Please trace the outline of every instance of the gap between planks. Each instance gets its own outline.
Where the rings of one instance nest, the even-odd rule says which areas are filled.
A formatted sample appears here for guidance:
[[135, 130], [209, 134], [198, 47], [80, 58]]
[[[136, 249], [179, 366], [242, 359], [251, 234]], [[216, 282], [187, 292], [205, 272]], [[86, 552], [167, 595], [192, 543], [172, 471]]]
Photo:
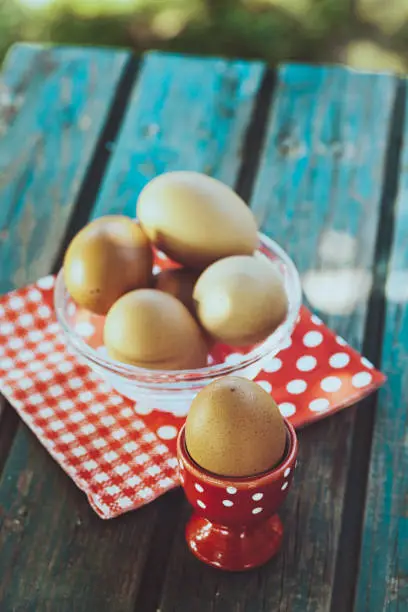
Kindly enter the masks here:
[[88, 222], [97, 197], [100, 185], [113, 150], [116, 139], [123, 121], [128, 102], [140, 68], [139, 60], [131, 56], [125, 66], [109, 111], [105, 125], [101, 133], [88, 169], [80, 189], [60, 250], [52, 267], [52, 271], [55, 275], [62, 266], [64, 254], [71, 240], [82, 227]]

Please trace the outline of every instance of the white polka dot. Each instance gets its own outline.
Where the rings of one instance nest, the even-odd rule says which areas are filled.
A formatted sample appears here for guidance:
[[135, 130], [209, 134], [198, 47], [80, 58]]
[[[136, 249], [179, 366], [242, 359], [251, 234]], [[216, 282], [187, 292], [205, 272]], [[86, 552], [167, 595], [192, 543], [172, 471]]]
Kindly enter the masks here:
[[275, 357], [264, 365], [263, 368], [264, 371], [269, 372], [269, 373], [279, 371], [282, 366], [282, 362], [280, 358]]
[[40, 292], [38, 290], [34, 289], [31, 289], [28, 295], [28, 299], [31, 301], [37, 302], [41, 300], [42, 297]]
[[363, 357], [361, 359], [361, 363], [366, 367], [373, 370], [374, 366], [367, 358]]
[[313, 412], [320, 412], [324, 411], [329, 407], [330, 403], [328, 399], [326, 398], [318, 398], [312, 401], [311, 401], [309, 405], [309, 409]]
[[40, 352], [47, 353], [53, 349], [53, 343], [44, 341], [44, 342], [39, 343], [37, 347], [37, 351]]
[[91, 323], [87, 322], [80, 322], [75, 325], [75, 332], [84, 337], [89, 337], [93, 335], [95, 331], [94, 327]]
[[31, 361], [35, 358], [35, 354], [30, 350], [24, 350], [19, 353], [19, 355], [21, 360], [24, 361]]
[[38, 313], [41, 318], [47, 318], [51, 316], [51, 311], [49, 307], [48, 309], [48, 306], [43, 305], [45, 306], [41, 306], [38, 310]]
[[322, 323], [321, 319], [315, 315], [313, 314], [311, 317], [311, 321], [316, 325], [321, 325]]
[[284, 476], [286, 479], [289, 475], [291, 471], [291, 468], [286, 468], [284, 472]]
[[161, 272], [161, 269], [159, 265], [155, 264], [153, 267], [153, 274], [157, 274]]
[[200, 500], [197, 500], [197, 505], [202, 508], [204, 509], [206, 508], [206, 504]]
[[37, 330], [35, 330], [28, 333], [28, 337], [30, 341], [36, 342], [43, 338], [44, 334]]
[[222, 501], [222, 502], [225, 507], [230, 507], [234, 505], [232, 501], [227, 499], [225, 500]]
[[286, 489], [288, 486], [288, 482], [284, 482], [281, 488], [282, 491], [286, 490]]
[[37, 393], [29, 397], [28, 400], [30, 402], [34, 405], [39, 405], [37, 404], [43, 403], [44, 399], [42, 395]]
[[303, 371], [310, 371], [314, 369], [316, 367], [317, 361], [315, 357], [308, 355], [307, 355], [300, 357], [297, 361], [296, 366], [298, 370]]
[[42, 289], [49, 289], [53, 288], [54, 284], [54, 277], [51, 275], [39, 279], [36, 284]]
[[272, 385], [267, 381], [261, 380], [256, 382], [258, 383], [257, 384], [266, 391], [266, 392], [271, 393], [272, 389]]
[[16, 370], [11, 371], [9, 375], [9, 378], [16, 380], [24, 376], [24, 372], [21, 370], [16, 369]]
[[24, 301], [20, 297], [16, 296], [13, 296], [10, 300], [9, 304], [13, 310], [17, 310], [21, 309], [24, 305]]
[[344, 346], [348, 345], [347, 344], [347, 342], [340, 336], [336, 336], [336, 341], [339, 345]]
[[330, 358], [329, 361], [330, 366], [334, 368], [342, 368], [346, 366], [350, 361], [350, 357], [347, 353], [343, 352], [333, 354]]
[[227, 355], [224, 362], [230, 365], [236, 365], [242, 362], [243, 355], [239, 353], [232, 353], [228, 355]]
[[196, 490], [200, 493], [203, 493], [204, 491], [203, 487], [200, 484], [196, 483], [195, 482], [194, 486]]
[[8, 344], [10, 348], [15, 350], [20, 348], [22, 347], [24, 343], [23, 342], [20, 338], [11, 338]]
[[21, 381], [20, 379], [18, 383], [22, 390], [23, 389], [28, 389], [33, 386], [34, 383], [33, 382], [30, 378], [23, 378]]
[[156, 254], [159, 259], [166, 260], [167, 258], [167, 257], [162, 251], [158, 250], [157, 249]]
[[307, 332], [303, 338], [303, 342], [305, 346], [310, 347], [315, 347], [321, 344], [323, 340], [323, 336], [321, 332], [317, 331], [309, 331], [311, 332]]
[[252, 500], [256, 501], [260, 501], [263, 497], [263, 493], [254, 493], [256, 494], [252, 495]]
[[370, 384], [372, 380], [372, 376], [371, 373], [367, 372], [360, 372], [356, 374], [355, 374], [352, 379], [352, 385], [357, 388], [361, 388], [366, 386]]
[[334, 392], [338, 391], [341, 387], [342, 383], [341, 379], [335, 376], [331, 376], [327, 377], [322, 380], [320, 385], [322, 389], [326, 392]]
[[173, 426], [162, 426], [157, 429], [157, 433], [159, 437], [165, 440], [168, 440], [176, 438], [177, 434], [177, 428]]
[[[38, 377], [39, 379], [44, 381], [52, 379], [53, 375], [53, 373], [52, 372], [48, 370], [43, 370], [45, 371], [41, 372], [38, 373]], [[50, 391], [52, 395], [52, 390], [50, 390]]]
[[147, 415], [151, 413], [152, 412], [152, 408], [150, 404], [141, 402], [138, 402], [134, 407], [136, 413], [140, 415]]
[[229, 487], [226, 488], [227, 493], [231, 495], [233, 495], [237, 493], [237, 489], [234, 487], [229, 486]]
[[[51, 362], [52, 363], [57, 363], [63, 361], [63, 355], [59, 353], [53, 353], [47, 357], [47, 360]], [[50, 344], [52, 345], [51, 342]]]
[[296, 406], [292, 403], [286, 402], [282, 402], [284, 403], [279, 404], [279, 409], [283, 417], [289, 417], [295, 414], [296, 412]]
[[258, 514], [263, 511], [263, 508], [259, 507], [257, 507], [252, 510], [252, 514]]
[[40, 370], [44, 367], [42, 362], [38, 361], [33, 361], [28, 364], [28, 368], [32, 371], [35, 372]]
[[27, 327], [33, 324], [34, 320], [33, 316], [31, 314], [27, 313], [28, 314], [24, 314], [19, 317], [18, 321], [22, 326]]
[[14, 330], [14, 326], [10, 323], [4, 323], [0, 325], [0, 334], [3, 335], [7, 335], [13, 332]]
[[307, 388], [307, 384], [304, 380], [298, 379], [296, 379], [289, 382], [286, 387], [287, 391], [292, 394], [299, 394], [303, 393], [306, 389]]

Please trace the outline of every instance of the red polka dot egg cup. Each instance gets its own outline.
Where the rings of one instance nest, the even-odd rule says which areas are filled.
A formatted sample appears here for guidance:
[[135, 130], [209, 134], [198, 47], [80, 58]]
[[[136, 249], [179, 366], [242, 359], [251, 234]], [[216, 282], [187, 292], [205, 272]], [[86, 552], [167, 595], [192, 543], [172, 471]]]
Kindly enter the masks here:
[[292, 482], [298, 450], [298, 444], [295, 430], [289, 422], [285, 421], [287, 440], [284, 458], [279, 465], [268, 471], [251, 477], [241, 478], [221, 477], [202, 469], [189, 455], [185, 442], [185, 426], [180, 430], [177, 445], [180, 481], [187, 497], [194, 509], [186, 527], [186, 539], [189, 547], [195, 556], [205, 563], [224, 570], [239, 571], [250, 569], [265, 563], [279, 551], [283, 536], [283, 527], [277, 511], [286, 498]]
[[[146, 410], [155, 409], [170, 412], [177, 416], [185, 416], [194, 397], [204, 386], [220, 376], [232, 375], [244, 377], [253, 380], [267, 362], [288, 344], [300, 312], [301, 302], [301, 286], [298, 272], [292, 261], [283, 249], [273, 241], [260, 233], [260, 247], [254, 256], [272, 261], [282, 278], [288, 298], [288, 310], [286, 318], [276, 330], [262, 342], [242, 349], [216, 344], [209, 355], [207, 367], [193, 370], [150, 370], [114, 361], [108, 357], [103, 341], [104, 317], [98, 316], [78, 307], [72, 300], [66, 288], [62, 270], [58, 273], [54, 293], [54, 302], [57, 318], [65, 336], [69, 348], [120, 394], [138, 403], [141, 410], [146, 405]], [[156, 252], [154, 271], [178, 266], [160, 252]]]

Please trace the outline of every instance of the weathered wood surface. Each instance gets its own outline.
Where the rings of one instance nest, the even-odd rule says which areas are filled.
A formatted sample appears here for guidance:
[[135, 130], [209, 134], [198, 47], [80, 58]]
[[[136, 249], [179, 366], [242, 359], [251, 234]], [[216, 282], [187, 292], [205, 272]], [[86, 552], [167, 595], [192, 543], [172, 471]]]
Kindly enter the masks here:
[[[8, 55], [3, 71], [0, 86], [0, 288], [2, 293], [50, 272], [91, 165], [96, 144], [100, 140], [117, 85], [122, 77], [128, 58], [126, 53], [111, 54], [107, 51], [66, 48], [45, 49], [29, 45], [18, 45]], [[44, 508], [54, 509], [52, 499], [64, 498], [64, 489], [52, 483], [65, 480], [60, 469], [53, 465], [33, 437], [21, 424], [14, 440], [17, 421], [14, 411], [7, 405], [2, 410], [0, 429], [0, 473], [5, 465], [1, 483], [0, 535], [1, 565], [0, 606], [1, 610], [24, 609], [56, 609], [52, 593], [46, 594], [36, 607], [36, 593], [43, 569], [40, 558], [19, 544], [16, 549], [7, 537], [11, 533], [20, 543], [31, 526], [38, 534], [37, 549], [42, 550], [44, 562], [51, 565], [53, 543], [47, 536], [49, 519]], [[43, 506], [36, 511], [29, 503], [42, 485], [44, 489]], [[19, 556], [27, 564], [28, 574], [17, 569]], [[62, 569], [69, 566], [69, 557], [65, 556]], [[67, 483], [74, 496], [77, 492], [71, 483]], [[75, 513], [71, 518], [79, 529]], [[11, 488], [17, 493], [18, 500], [11, 493]], [[55, 584], [57, 590], [61, 586], [57, 580]]]
[[244, 154], [243, 148], [245, 132], [250, 120], [255, 98], [265, 69], [260, 63], [235, 62], [213, 59], [166, 57], [161, 54], [152, 53], [147, 55], [140, 72], [138, 84], [134, 89], [118, 140], [103, 182], [100, 195], [92, 214], [96, 216], [109, 213], [135, 214], [137, 196], [148, 181], [162, 172], [180, 169], [194, 170], [207, 173], [231, 185], [236, 182]]
[[7, 57], [0, 86], [0, 202], [0, 259], [2, 263], [0, 277], [0, 292], [2, 293], [49, 273], [52, 263], [58, 252], [80, 188], [88, 169], [98, 139], [105, 122], [115, 88], [123, 72], [127, 58], [127, 53], [112, 54], [103, 50], [90, 51], [66, 48], [48, 50], [29, 45], [14, 48]]
[[[0, 534], [0, 577], [0, 600], [6, 605], [25, 606], [34, 595], [37, 608], [48, 610], [131, 610], [136, 597], [151, 543], [156, 542], [158, 532], [164, 544], [173, 537], [169, 522], [169, 499], [164, 499], [138, 512], [106, 524], [100, 521], [89, 507], [87, 502], [56, 465], [49, 466], [50, 459], [24, 429], [11, 449], [0, 490], [0, 497], [7, 523]], [[173, 167], [191, 167], [203, 171], [210, 171], [210, 164], [215, 163], [219, 178], [234, 183], [240, 169], [242, 145], [263, 70], [259, 64], [229, 63], [220, 60], [166, 59], [153, 55], [148, 57], [142, 66], [118, 143], [113, 146], [113, 158], [94, 215], [119, 211], [118, 200], [125, 211], [133, 214], [137, 192], [157, 170], [148, 157], [149, 153], [163, 169], [173, 159]], [[201, 160], [194, 156], [194, 148], [198, 137], [201, 143]], [[178, 508], [183, 498], [178, 491], [172, 496]], [[155, 559], [154, 568], [166, 567]], [[151, 139], [158, 142], [155, 155]], [[140, 153], [136, 161], [132, 160], [139, 147]], [[22, 494], [20, 482], [26, 483]], [[20, 546], [23, 533], [25, 544]], [[63, 572], [61, 580], [55, 578]], [[164, 549], [164, 561], [168, 551]]]
[[[389, 377], [387, 387], [380, 391], [373, 437], [359, 577], [356, 599], [356, 609], [360, 612], [401, 612], [408, 609], [408, 415], [407, 407], [408, 389], [408, 174], [408, 132], [405, 124], [399, 188], [395, 206], [390, 208], [390, 215], [395, 217], [394, 238], [385, 293], [387, 302], [384, 330], [382, 364]], [[408, 117], [407, 107], [404, 115]]]
[[[153, 53], [145, 56], [127, 101], [136, 66], [127, 66], [126, 87], [105, 76], [110, 72], [102, 59], [97, 89], [86, 89], [87, 105], [99, 94], [106, 96], [106, 110], [114, 100], [110, 115], [100, 118], [111, 138], [109, 163], [96, 199], [97, 187], [104, 168], [79, 171], [72, 160], [71, 172], [82, 195], [75, 214], [78, 226], [88, 217], [113, 212], [134, 213], [137, 193], [152, 176], [164, 170], [188, 168], [207, 172], [240, 189], [249, 200], [264, 230], [289, 250], [300, 268], [311, 306], [355, 346], [372, 348], [365, 333], [367, 323], [381, 316], [370, 295], [371, 282], [379, 293], [385, 275], [384, 260], [375, 267], [377, 231], [382, 227], [388, 203], [384, 195], [396, 118], [397, 80], [392, 77], [356, 74], [340, 68], [283, 67], [276, 78], [259, 63], [176, 57]], [[350, 568], [358, 568], [359, 538], [349, 542], [344, 516], [353, 515], [352, 535], [363, 513], [364, 489], [353, 498], [357, 483], [366, 479], [366, 463], [350, 467], [350, 459], [356, 456], [356, 439], [373, 407], [373, 399], [358, 414], [352, 409], [306, 429], [301, 435], [300, 465], [294, 486], [282, 513], [287, 532], [282, 554], [262, 569], [243, 575], [228, 575], [201, 565], [186, 549], [183, 533], [189, 509], [180, 491], [174, 491], [141, 510], [106, 523], [97, 518], [82, 495], [22, 425], [10, 448], [0, 446], [0, 468], [4, 464], [0, 488], [0, 610], [82, 611], [199, 612], [351, 611], [355, 584], [348, 574], [346, 552], [351, 554]], [[404, 457], [402, 404], [398, 431], [388, 415], [389, 437], [400, 436], [399, 454], [382, 444], [381, 409], [389, 413], [391, 401], [381, 402], [375, 431], [369, 499], [386, 499], [391, 486], [396, 505], [386, 507], [394, 530], [404, 536], [404, 494], [392, 474], [378, 490], [377, 474], [387, 452], [387, 466]], [[401, 539], [398, 555], [387, 549], [400, 566], [385, 572], [387, 556], [371, 572], [361, 572], [355, 610], [372, 610], [361, 597], [374, 581], [384, 591], [388, 575], [394, 597], [373, 610], [398, 609], [395, 581], [402, 585], [406, 562]], [[382, 518], [367, 508], [362, 560], [386, 546]], [[44, 182], [58, 190], [64, 179], [57, 159], [41, 166]], [[90, 142], [88, 156], [106, 161], [106, 139]], [[13, 259], [29, 280], [38, 268], [27, 267], [14, 241]], [[387, 327], [393, 330], [393, 320], [404, 321], [400, 304], [398, 312], [387, 310]], [[35, 62], [27, 87], [42, 89]], [[392, 371], [395, 347], [384, 345], [385, 363]], [[65, 231], [60, 225], [58, 240], [54, 238], [53, 258]], [[403, 355], [398, 352], [402, 362], [396, 386], [403, 384]], [[37, 238], [30, 251], [33, 262], [40, 244]], [[26, 142], [36, 129], [27, 122]], [[119, 135], [113, 138], [128, 100]], [[404, 228], [401, 224], [399, 244], [404, 245]], [[25, 211], [25, 200], [20, 199], [19, 216]], [[369, 448], [365, 443], [361, 457], [367, 459]], [[108, 53], [114, 66], [118, 56]], [[18, 155], [26, 149], [14, 146]], [[0, 248], [0, 264], [6, 255]], [[52, 206], [50, 196], [43, 206]]]
[[[355, 269], [371, 276], [382, 189], [382, 169], [384, 165], [388, 132], [397, 82], [392, 78], [354, 74], [340, 68], [329, 69], [290, 66], [280, 70], [259, 171], [254, 187], [251, 205], [264, 231], [281, 243], [293, 257], [304, 276], [315, 270], [326, 276], [339, 270], [352, 286], [351, 296], [357, 292]], [[299, 465], [294, 484], [282, 514], [286, 530], [286, 543], [281, 555], [264, 568], [247, 576], [220, 576], [196, 563], [182, 545], [182, 518], [171, 558], [159, 607], [162, 612], [187, 609], [190, 604], [195, 611], [214, 610], [224, 612], [243, 610], [264, 611], [322, 612], [330, 609], [340, 535], [343, 503], [346, 488], [355, 411], [350, 409], [301, 433]], [[336, 306], [335, 300], [316, 312], [361, 350], [363, 341], [369, 291], [364, 291], [356, 305], [340, 317], [330, 315]], [[334, 250], [330, 248], [334, 239], [343, 243]], [[344, 606], [336, 610], [352, 610], [344, 599]], [[342, 302], [342, 295], [337, 295], [337, 306]], [[339, 291], [347, 291], [348, 287], [342, 286]], [[343, 251], [350, 244], [348, 255]], [[335, 287], [330, 279], [332, 294]]]

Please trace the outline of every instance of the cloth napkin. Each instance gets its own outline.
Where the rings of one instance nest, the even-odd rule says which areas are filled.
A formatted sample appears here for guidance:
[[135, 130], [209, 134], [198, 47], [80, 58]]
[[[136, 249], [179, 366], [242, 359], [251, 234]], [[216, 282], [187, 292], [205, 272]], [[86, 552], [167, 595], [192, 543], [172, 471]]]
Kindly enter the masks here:
[[[176, 438], [185, 418], [136, 404], [119, 395], [68, 350], [54, 314], [53, 303], [54, 277], [48, 276], [29, 286], [10, 293], [0, 299], [0, 390], [51, 455], [87, 496], [91, 505], [100, 517], [108, 519], [146, 504], [179, 484], [176, 454]], [[277, 357], [271, 359], [257, 377], [257, 383], [273, 395], [283, 415], [299, 428], [331, 414], [354, 403], [381, 385], [386, 379], [368, 360], [361, 356], [323, 324], [320, 319], [303, 308], [291, 340]], [[98, 332], [89, 320], [78, 322], [78, 329], [89, 342], [98, 342]], [[226, 351], [225, 359], [232, 362], [238, 354]]]

